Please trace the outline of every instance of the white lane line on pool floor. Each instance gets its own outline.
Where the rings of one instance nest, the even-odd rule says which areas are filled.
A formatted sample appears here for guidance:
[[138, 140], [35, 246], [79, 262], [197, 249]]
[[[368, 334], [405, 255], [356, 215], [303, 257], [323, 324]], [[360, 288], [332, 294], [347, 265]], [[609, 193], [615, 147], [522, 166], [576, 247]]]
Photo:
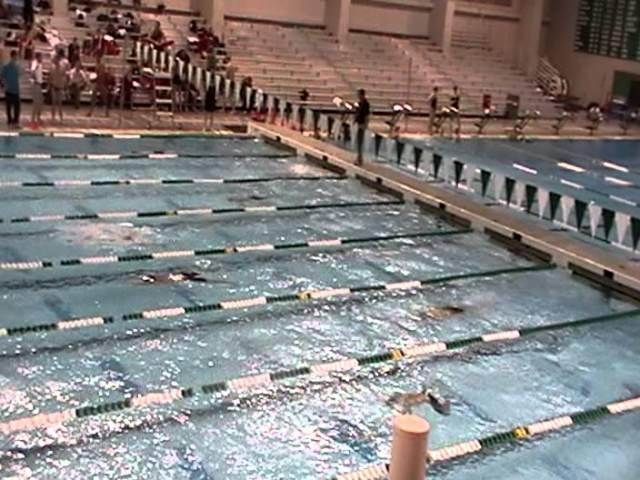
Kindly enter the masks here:
[[572, 187], [578, 189], [584, 189], [584, 186], [580, 184], [570, 181], [564, 179], [560, 179], [560, 183], [566, 186]]
[[624, 173], [629, 173], [629, 169], [620, 165], [610, 162], [604, 162], [603, 165], [605, 167], [614, 170]]
[[565, 170], [574, 171], [572, 172], [580, 173], [584, 173], [586, 170], [584, 168], [565, 162], [559, 162], [558, 161], [557, 166]]
[[638, 205], [638, 204], [634, 202], [618, 196], [614, 195], [609, 195], [610, 199], [623, 204], [635, 207], [639, 206]]
[[524, 172], [535, 175], [539, 174], [537, 170], [518, 163], [513, 163], [512, 166], [517, 169]]
[[634, 185], [633, 183], [628, 181], [616, 178], [617, 177], [606, 176], [605, 179], [606, 182], [621, 186], [629, 187]]

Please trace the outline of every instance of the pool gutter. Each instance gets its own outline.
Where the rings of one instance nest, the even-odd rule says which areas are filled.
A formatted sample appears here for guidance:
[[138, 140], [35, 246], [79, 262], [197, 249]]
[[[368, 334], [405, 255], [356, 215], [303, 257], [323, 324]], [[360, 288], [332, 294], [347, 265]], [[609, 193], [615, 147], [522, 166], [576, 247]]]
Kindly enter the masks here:
[[361, 167], [355, 165], [355, 154], [314, 138], [308, 137], [285, 127], [249, 122], [249, 133], [284, 145], [295, 150], [302, 157], [328, 169], [357, 179], [369, 186], [414, 203], [424, 209], [453, 223], [485, 233], [510, 249], [526, 253], [540, 261], [550, 262], [571, 270], [574, 274], [627, 297], [640, 301], [640, 266], [631, 263], [619, 253], [607, 248], [599, 248], [580, 241], [567, 232], [548, 230], [516, 216], [513, 212], [481, 204], [456, 193], [443, 189], [387, 166], [368, 162]]

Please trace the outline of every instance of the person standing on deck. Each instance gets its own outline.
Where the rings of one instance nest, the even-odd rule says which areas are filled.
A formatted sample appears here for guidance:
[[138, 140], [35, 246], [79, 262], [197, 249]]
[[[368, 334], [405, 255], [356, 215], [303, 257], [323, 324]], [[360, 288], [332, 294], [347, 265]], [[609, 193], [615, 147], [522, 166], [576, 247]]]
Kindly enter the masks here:
[[16, 50], [13, 50], [10, 55], [10, 62], [3, 66], [0, 72], [0, 77], [5, 93], [7, 123], [10, 128], [19, 128], [20, 110], [21, 103], [20, 94], [20, 67], [18, 64], [18, 54]]
[[215, 82], [212, 78], [206, 90], [205, 95], [205, 112], [204, 131], [211, 131], [213, 128], [213, 120], [214, 114], [216, 107], [216, 99]]
[[61, 50], [55, 55], [49, 75], [49, 82], [51, 98], [52, 118], [54, 123], [56, 120], [56, 114], [58, 115], [61, 125], [63, 121], [63, 101], [68, 82], [68, 78], [69, 64], [65, 57], [64, 51]]
[[434, 86], [432, 92], [428, 98], [429, 108], [430, 113], [429, 118], [429, 134], [433, 135], [434, 126], [437, 113], [438, 105], [438, 96], [439, 88], [436, 86]]
[[370, 104], [366, 97], [366, 93], [364, 89], [360, 89], [358, 92], [358, 102], [355, 114], [355, 122], [357, 126], [356, 140], [357, 144], [357, 158], [356, 162], [358, 166], [363, 164], [363, 150], [365, 134], [368, 127], [370, 112]]
[[461, 110], [460, 112], [461, 97], [458, 86], [454, 84], [453, 88], [453, 92], [450, 98], [450, 108], [451, 112], [450, 121], [451, 136], [453, 137], [455, 132], [456, 138], [460, 138], [461, 132]]
[[44, 101], [42, 89], [44, 80], [42, 62], [42, 54], [37, 51], [30, 67], [30, 74], [32, 86], [32, 111], [31, 120], [33, 128], [38, 128], [42, 123], [41, 115]]

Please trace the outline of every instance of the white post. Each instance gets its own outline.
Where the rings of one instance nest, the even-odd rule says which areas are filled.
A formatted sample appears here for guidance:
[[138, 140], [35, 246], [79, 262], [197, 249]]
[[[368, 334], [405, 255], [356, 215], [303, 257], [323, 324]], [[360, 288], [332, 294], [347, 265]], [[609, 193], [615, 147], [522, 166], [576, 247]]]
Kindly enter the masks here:
[[455, 2], [452, 0], [433, 0], [429, 20], [429, 37], [435, 41], [435, 43], [441, 47], [444, 54], [448, 55], [451, 47], [452, 35], [455, 11]]
[[332, 33], [340, 42], [346, 41], [349, 30], [351, 4], [351, 0], [327, 0], [325, 4], [325, 25], [328, 31]]
[[529, 76], [533, 77], [536, 72], [537, 64], [540, 52], [540, 45], [543, 19], [544, 15], [544, 0], [527, 0], [520, 3], [517, 60], [517, 66]]
[[224, 21], [225, 9], [225, 0], [199, 0], [200, 12], [201, 15], [212, 28], [215, 35], [222, 39], [225, 39], [225, 25]]
[[394, 418], [393, 423], [393, 435], [389, 476], [389, 480], [425, 480], [426, 476], [428, 437], [430, 430], [430, 424], [424, 419], [415, 415], [401, 415]]
[[56, 17], [68, 17], [69, 13], [68, 8], [68, 0], [53, 0], [52, 5], [53, 12]]

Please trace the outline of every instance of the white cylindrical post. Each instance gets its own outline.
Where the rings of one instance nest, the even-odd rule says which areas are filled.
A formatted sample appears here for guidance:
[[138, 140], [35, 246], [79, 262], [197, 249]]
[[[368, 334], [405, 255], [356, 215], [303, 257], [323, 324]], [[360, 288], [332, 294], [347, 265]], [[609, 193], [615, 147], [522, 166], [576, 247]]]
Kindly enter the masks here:
[[430, 425], [424, 418], [414, 415], [401, 415], [394, 418], [393, 423], [393, 435], [389, 476], [390, 480], [424, 480], [426, 476], [426, 463], [427, 457], [428, 435], [430, 431]]

